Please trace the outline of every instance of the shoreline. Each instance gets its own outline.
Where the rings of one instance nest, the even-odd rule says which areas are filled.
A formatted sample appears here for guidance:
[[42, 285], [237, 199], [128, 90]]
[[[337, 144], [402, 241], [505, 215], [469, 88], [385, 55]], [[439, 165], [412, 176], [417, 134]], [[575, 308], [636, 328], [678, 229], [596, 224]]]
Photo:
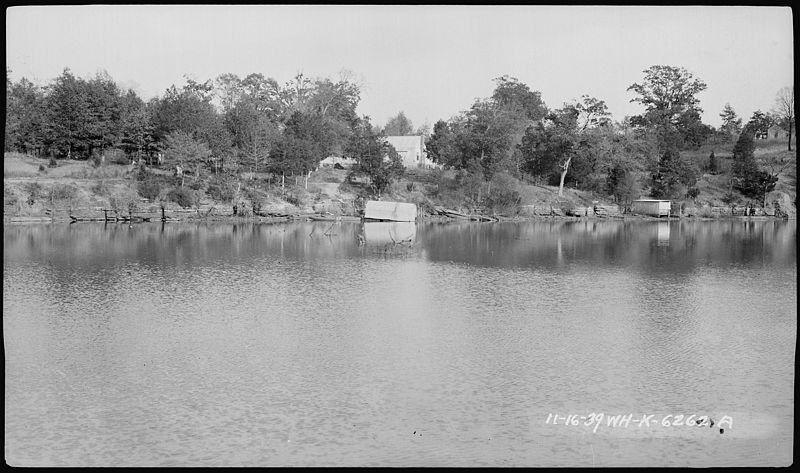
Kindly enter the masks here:
[[[359, 216], [342, 216], [339, 220], [334, 216], [315, 214], [303, 214], [283, 216], [240, 216], [210, 215], [206, 216], [188, 215], [179, 217], [171, 216], [163, 220], [159, 214], [157, 217], [138, 214], [134, 214], [132, 223], [129, 218], [97, 218], [75, 219], [69, 216], [4, 216], [3, 225], [46, 224], [77, 224], [82, 223], [125, 224], [132, 225], [161, 223], [234, 224], [244, 223], [255, 224], [269, 224], [295, 222], [354, 223], [370, 223]], [[549, 216], [535, 215], [533, 216], [497, 216], [494, 220], [458, 218], [443, 216], [432, 216], [418, 217], [414, 223], [494, 223], [540, 221], [633, 221], [650, 222], [693, 221], [792, 221], [797, 219], [772, 216], [736, 216], [726, 215], [710, 217], [692, 216], [681, 216], [659, 217], [636, 215], [612, 216], [575, 216], [555, 215]]]

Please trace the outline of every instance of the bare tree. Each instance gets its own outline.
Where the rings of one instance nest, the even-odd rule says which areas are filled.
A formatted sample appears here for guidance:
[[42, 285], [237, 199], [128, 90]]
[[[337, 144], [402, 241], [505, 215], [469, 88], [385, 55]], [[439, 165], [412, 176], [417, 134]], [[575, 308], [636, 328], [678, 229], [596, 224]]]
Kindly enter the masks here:
[[776, 96], [775, 105], [773, 109], [773, 113], [777, 120], [780, 127], [788, 132], [788, 151], [792, 150], [791, 142], [792, 138], [792, 134], [795, 126], [794, 103], [794, 90], [793, 86], [787, 86], [779, 90]]

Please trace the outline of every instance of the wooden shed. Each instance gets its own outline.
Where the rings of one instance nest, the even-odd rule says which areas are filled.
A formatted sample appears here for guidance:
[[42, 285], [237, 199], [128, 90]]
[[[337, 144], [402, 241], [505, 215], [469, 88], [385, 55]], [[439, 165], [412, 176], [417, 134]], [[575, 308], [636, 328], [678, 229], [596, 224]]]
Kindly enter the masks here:
[[671, 213], [671, 203], [669, 200], [647, 199], [640, 199], [632, 201], [632, 212], [636, 214], [652, 216], [658, 217], [667, 216], [669, 217]]
[[381, 220], [407, 222], [412, 222], [416, 220], [417, 212], [416, 204], [408, 203], [384, 201], [366, 201], [364, 218], [371, 220]]

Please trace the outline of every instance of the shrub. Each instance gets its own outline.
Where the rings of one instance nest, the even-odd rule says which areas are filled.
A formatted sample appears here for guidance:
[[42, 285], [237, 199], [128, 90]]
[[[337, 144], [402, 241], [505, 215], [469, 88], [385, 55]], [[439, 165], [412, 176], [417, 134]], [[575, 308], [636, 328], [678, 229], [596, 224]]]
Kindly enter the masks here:
[[53, 156], [51, 156], [48, 163], [48, 167], [53, 168], [57, 167], [58, 165], [57, 161], [56, 160]]
[[518, 213], [519, 206], [521, 203], [521, 198], [518, 190], [519, 186], [519, 182], [512, 176], [504, 172], [494, 174], [491, 183], [491, 190], [488, 195], [484, 198], [484, 203], [486, 207], [498, 213], [510, 214], [514, 214]]
[[8, 188], [4, 185], [4, 206], [13, 206], [17, 204], [18, 203], [18, 199], [16, 195]]
[[[266, 198], [264, 194], [256, 189], [252, 188], [246, 188], [244, 192], [245, 198], [252, 203], [252, 207], [256, 212], [260, 212], [262, 208], [266, 203]], [[234, 196], [230, 199], [233, 200]]]
[[138, 193], [143, 197], [151, 201], [157, 200], [161, 192], [161, 184], [156, 178], [150, 177], [146, 179], [139, 182], [137, 186]]
[[216, 201], [226, 202], [230, 202], [234, 199], [236, 190], [235, 186], [231, 183], [221, 179], [209, 183], [206, 191], [209, 196]]
[[105, 151], [106, 161], [116, 164], [123, 164], [125, 165], [130, 164], [131, 160], [123, 151], [118, 149], [113, 148]]
[[285, 200], [291, 204], [299, 207], [303, 207], [307, 206], [309, 202], [309, 198], [308, 194], [304, 189], [297, 187], [293, 188], [288, 188], [284, 196], [284, 200]]
[[112, 209], [121, 212], [131, 212], [136, 209], [139, 200], [139, 196], [135, 189], [128, 187], [114, 190], [109, 200]]
[[37, 182], [33, 182], [26, 184], [25, 188], [29, 195], [29, 197], [27, 201], [28, 205], [32, 205], [43, 197], [43, 189], [41, 185]]
[[46, 171], [46, 167], [45, 169], [44, 165], [40, 164], [38, 168], [38, 171], [42, 172]]
[[196, 191], [193, 191], [185, 187], [177, 187], [169, 190], [166, 196], [168, 200], [176, 203], [182, 207], [187, 208], [198, 205], [199, 201]]
[[63, 201], [72, 201], [76, 198], [78, 194], [78, 190], [75, 186], [68, 184], [54, 184], [50, 189], [48, 193], [47, 197], [51, 204], [56, 202]]
[[739, 201], [739, 196], [736, 194], [732, 192], [728, 192], [722, 197], [722, 201], [727, 204], [731, 204], [736, 202]]

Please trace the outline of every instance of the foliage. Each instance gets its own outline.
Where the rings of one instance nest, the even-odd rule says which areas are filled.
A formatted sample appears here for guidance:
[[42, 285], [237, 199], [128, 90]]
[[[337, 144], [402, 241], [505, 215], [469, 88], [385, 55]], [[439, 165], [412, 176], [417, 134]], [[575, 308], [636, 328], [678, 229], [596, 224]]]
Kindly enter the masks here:
[[773, 124], [773, 118], [758, 109], [753, 114], [747, 124], [748, 131], [754, 133], [758, 137], [766, 137], [769, 129]]
[[174, 166], [179, 166], [184, 169], [191, 167], [195, 168], [195, 175], [198, 176], [200, 167], [210, 157], [212, 152], [204, 142], [197, 141], [187, 133], [182, 131], [177, 131], [168, 135], [165, 139], [165, 162]]
[[132, 212], [136, 210], [139, 202], [139, 195], [135, 188], [129, 187], [113, 189], [109, 198], [109, 203], [112, 209], [118, 212]]
[[40, 200], [44, 197], [44, 191], [42, 185], [37, 182], [30, 182], [25, 185], [25, 189], [29, 196], [27, 201], [28, 205], [32, 205]]
[[717, 159], [713, 150], [712, 150], [709, 156], [709, 158], [707, 168], [708, 172], [712, 174], [716, 174], [717, 173], [719, 169], [719, 165], [717, 161]]
[[78, 196], [78, 188], [71, 184], [66, 184], [56, 183], [51, 187], [47, 193], [47, 198], [50, 203], [53, 204], [60, 201], [72, 201]]
[[522, 168], [532, 175], [544, 177], [551, 183], [559, 185], [559, 195], [563, 195], [563, 188], [570, 170], [574, 170], [570, 177], [573, 182], [584, 180], [593, 172], [596, 164], [596, 149], [600, 147], [604, 137], [602, 133], [610, 124], [608, 111], [604, 101], [585, 95], [579, 103], [565, 104], [563, 108], [552, 111], [534, 126], [528, 128], [519, 146], [524, 163]]
[[732, 137], [737, 135], [741, 132], [742, 126], [742, 119], [738, 117], [738, 116], [730, 103], [727, 103], [720, 114], [722, 120], [721, 131]]
[[412, 123], [405, 115], [403, 111], [400, 111], [397, 115], [389, 119], [383, 129], [383, 134], [387, 136], [397, 136], [410, 135], [414, 134], [414, 128]]
[[664, 198], [671, 199], [680, 198], [686, 195], [688, 188], [694, 186], [697, 180], [698, 173], [694, 166], [681, 158], [680, 154], [675, 148], [664, 153], [659, 161], [656, 169], [651, 176], [651, 195], [655, 198]]
[[228, 202], [232, 202], [236, 195], [236, 187], [233, 183], [226, 179], [217, 178], [212, 180], [208, 185], [206, 192], [211, 198], [217, 201]]
[[631, 202], [638, 190], [634, 173], [622, 163], [616, 163], [609, 173], [606, 182], [606, 192], [610, 195], [614, 196], [615, 200], [619, 203], [627, 204]]
[[376, 133], [369, 121], [369, 117], [363, 117], [355, 129], [346, 148], [346, 153], [354, 159], [356, 163], [351, 171], [351, 176], [358, 174], [363, 174], [369, 177], [370, 182], [369, 186], [373, 195], [378, 197], [386, 190], [393, 180], [400, 178], [403, 174], [404, 167], [396, 150], [387, 142], [382, 134]]
[[513, 215], [518, 213], [521, 202], [520, 194], [518, 189], [519, 181], [506, 172], [499, 172], [492, 177], [490, 190], [483, 201], [485, 207], [497, 213], [505, 215]]
[[183, 186], [171, 188], [166, 195], [167, 200], [174, 202], [181, 206], [181, 207], [188, 208], [199, 205], [199, 197], [196, 192]]
[[645, 77], [642, 83], [634, 83], [626, 89], [639, 95], [630, 101], [642, 104], [645, 108], [645, 113], [632, 118], [632, 123], [651, 131], [657, 138], [662, 153], [672, 148], [682, 148], [685, 142], [689, 147], [695, 146], [698, 140], [697, 132], [705, 133], [710, 131], [699, 126], [699, 115], [701, 111], [696, 95], [706, 89], [707, 85], [702, 81], [693, 77], [686, 69], [672, 66], [654, 65], [644, 71]]
[[772, 113], [775, 119], [775, 123], [788, 133], [788, 150], [791, 151], [792, 134], [795, 128], [794, 97], [794, 90], [793, 86], [782, 87], [777, 93]]
[[162, 187], [161, 181], [153, 176], [149, 176], [138, 183], [137, 186], [138, 193], [143, 197], [151, 201], [156, 201], [159, 197], [161, 193]]

